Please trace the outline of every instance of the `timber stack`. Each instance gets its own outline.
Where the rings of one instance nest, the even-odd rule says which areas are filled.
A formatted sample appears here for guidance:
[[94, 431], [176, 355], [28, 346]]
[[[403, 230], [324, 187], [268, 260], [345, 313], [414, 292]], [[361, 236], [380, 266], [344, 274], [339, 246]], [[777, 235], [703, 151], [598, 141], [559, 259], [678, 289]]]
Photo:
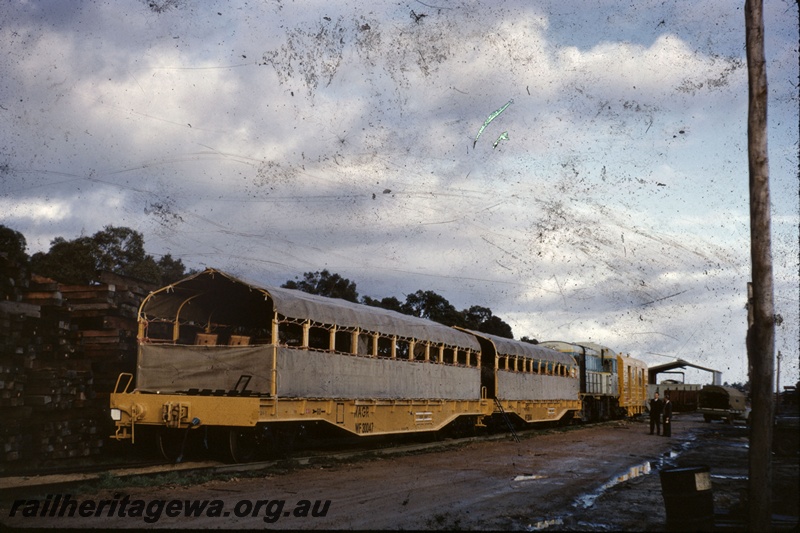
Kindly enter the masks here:
[[137, 316], [138, 304], [154, 286], [108, 273], [98, 273], [98, 283], [91, 285], [67, 285], [27, 272], [25, 266], [13, 264], [0, 253], [0, 395], [0, 417], [4, 422], [0, 427], [0, 472], [49, 466], [66, 459], [99, 455], [113, 426], [108, 415], [108, 397], [120, 372], [135, 370]]

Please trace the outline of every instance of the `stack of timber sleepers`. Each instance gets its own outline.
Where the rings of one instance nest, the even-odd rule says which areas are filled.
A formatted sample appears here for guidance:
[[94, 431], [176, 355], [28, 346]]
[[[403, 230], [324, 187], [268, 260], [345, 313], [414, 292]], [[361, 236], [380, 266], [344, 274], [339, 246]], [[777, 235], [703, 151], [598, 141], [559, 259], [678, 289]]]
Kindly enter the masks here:
[[108, 414], [108, 397], [120, 372], [135, 370], [137, 314], [139, 303], [155, 287], [112, 274], [98, 274], [99, 283], [88, 285], [68, 285], [29, 273], [20, 265], [9, 265], [6, 258], [0, 256], [2, 280], [0, 295], [0, 421], [0, 471], [25, 471], [59, 463], [72, 458], [90, 457], [101, 453], [107, 436], [113, 433], [113, 425]]
[[6, 470], [9, 465], [41, 466], [55, 460], [100, 454], [103, 442], [98, 421], [103, 413], [94, 403], [93, 377], [90, 364], [81, 351], [77, 329], [71, 324], [69, 308], [57, 281], [31, 274], [26, 283], [5, 296], [7, 300], [0, 302], [0, 335], [4, 340], [0, 354], [0, 379], [3, 383], [0, 393], [0, 417], [5, 421], [0, 430], [0, 470]]
[[29, 335], [36, 327], [40, 319], [40, 306], [21, 302], [21, 292], [27, 288], [30, 276], [24, 265], [9, 260], [6, 254], [0, 253], [0, 421], [0, 471], [5, 463], [18, 460], [30, 444], [31, 435], [19, 431], [17, 427], [20, 420], [29, 419], [32, 411], [24, 406], [24, 392], [28, 377], [23, 358], [25, 354], [33, 349], [33, 342]]
[[65, 410], [76, 408], [91, 407], [95, 395], [93, 387], [93, 376], [88, 362], [80, 360], [73, 361], [58, 361], [50, 362], [36, 361], [33, 368], [28, 371], [27, 380], [24, 393], [25, 405], [33, 408], [35, 412]]
[[98, 423], [103, 413], [94, 403], [95, 394], [92, 387], [92, 373], [88, 360], [47, 361], [37, 360], [29, 370], [24, 394], [25, 406], [30, 414], [28, 420], [18, 422], [17, 427], [25, 434], [31, 436], [28, 458], [37, 461], [82, 457], [99, 454], [103, 445], [102, 424]]
[[0, 426], [0, 462], [18, 460], [27, 443], [24, 436], [11, 427], [16, 419], [30, 417], [31, 409], [24, 406], [24, 391], [27, 380], [27, 375], [24, 369], [9, 362], [5, 357], [0, 364], [0, 419], [5, 420]]
[[31, 275], [28, 290], [23, 293], [22, 298], [25, 303], [36, 306], [40, 309], [39, 320], [34, 325], [32, 330], [27, 332], [33, 344], [28, 354], [28, 366], [34, 360], [62, 360], [80, 357], [77, 341], [77, 332], [70, 324], [70, 313], [57, 282], [51, 279], [36, 275]]
[[157, 286], [106, 272], [98, 274], [100, 284], [88, 286], [73, 286], [61, 285], [60, 290], [71, 311], [71, 323], [78, 329], [80, 340], [80, 347], [86, 358], [90, 360], [94, 378], [95, 389], [100, 398], [106, 399], [113, 389], [120, 372], [134, 372], [137, 352], [136, 335], [138, 330], [137, 315], [140, 302]]

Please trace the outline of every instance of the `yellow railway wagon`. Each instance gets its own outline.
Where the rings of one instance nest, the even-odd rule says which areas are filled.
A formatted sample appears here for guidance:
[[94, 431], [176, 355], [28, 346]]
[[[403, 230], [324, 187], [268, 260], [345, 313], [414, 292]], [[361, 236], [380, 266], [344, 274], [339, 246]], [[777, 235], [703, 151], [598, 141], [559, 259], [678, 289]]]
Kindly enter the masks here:
[[211, 268], [153, 292], [140, 304], [136, 375], [122, 374], [109, 400], [118, 440], [155, 441], [165, 458], [179, 458], [190, 435], [203, 434], [203, 442], [235, 461], [245, 461], [283, 434], [304, 430], [308, 425], [330, 427], [357, 436], [439, 431], [454, 423], [471, 427], [483, 425], [484, 419], [501, 415], [510, 426], [513, 418], [517, 425], [572, 420], [582, 412], [581, 370], [574, 356], [550, 348], [460, 328], [455, 328], [388, 310], [282, 288], [258, 286]]
[[136, 377], [122, 375], [109, 401], [118, 439], [154, 438], [166, 456], [177, 456], [187, 433], [202, 427], [215, 429], [212, 434], [232, 461], [249, 460], [266, 428], [286, 423], [323, 422], [357, 435], [435, 431], [464, 416], [475, 423], [495, 410], [493, 402], [481, 395], [481, 346], [473, 335], [426, 320], [385, 310], [281, 288], [258, 287], [211, 268], [149, 294], [139, 308], [139, 346]]
[[555, 422], [553, 421], [570, 422], [580, 414], [581, 408], [578, 364], [572, 356], [543, 346], [464, 329], [476, 337], [480, 343], [484, 369], [482, 375], [483, 396], [495, 399], [497, 413], [513, 416], [524, 423]]
[[647, 365], [643, 361], [633, 358], [628, 355], [618, 354], [618, 363], [620, 394], [619, 406], [625, 410], [627, 417], [639, 415], [645, 412], [648, 398], [647, 390], [648, 378]]

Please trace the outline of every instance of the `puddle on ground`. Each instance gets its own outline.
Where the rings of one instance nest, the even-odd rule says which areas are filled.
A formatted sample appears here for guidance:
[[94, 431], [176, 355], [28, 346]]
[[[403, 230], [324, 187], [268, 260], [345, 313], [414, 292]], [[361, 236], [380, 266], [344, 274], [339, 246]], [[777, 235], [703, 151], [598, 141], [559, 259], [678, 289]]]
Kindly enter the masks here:
[[546, 477], [546, 476], [541, 475], [527, 474], [521, 474], [523, 475], [518, 475], [512, 480], [515, 481], [524, 481], [542, 479]]
[[563, 520], [560, 518], [555, 518], [553, 519], [540, 521], [534, 524], [529, 524], [525, 529], [528, 531], [540, 531], [556, 525], [563, 525]]
[[604, 484], [595, 491], [591, 493], [580, 496], [573, 505], [585, 508], [591, 507], [599, 496], [603, 494], [607, 489], [634, 478], [649, 474], [651, 471], [651, 464], [649, 460], [632, 467], [626, 472], [616, 476]]
[[709, 476], [713, 479], [737, 480], [748, 480], [750, 476], [744, 475], [726, 475], [716, 474], [712, 474]]
[[628, 471], [614, 477], [594, 491], [590, 493], [580, 496], [573, 505], [578, 507], [587, 508], [593, 506], [597, 498], [610, 488], [614, 486], [634, 478], [649, 474], [654, 469], [657, 471], [667, 467], [674, 466], [673, 460], [680, 456], [683, 452], [691, 446], [692, 442], [690, 439], [680, 444], [679, 450], [671, 450], [663, 454], [653, 461], [646, 461], [638, 465], [631, 467]]
[[681, 443], [678, 450], [671, 450], [662, 454], [652, 465], [658, 470], [668, 467], [674, 466], [674, 462], [672, 460], [678, 457], [692, 445], [692, 441], [686, 441]]
[[670, 450], [670, 451], [664, 453], [651, 463], [651, 465], [658, 470], [675, 465], [674, 464], [673, 459], [677, 458], [681, 453], [681, 451]]
[[[598, 497], [610, 488], [629, 480], [675, 465], [673, 460], [695, 444], [694, 435], [689, 434], [680, 444], [677, 450], [671, 450], [663, 454], [653, 461], [646, 461], [630, 468], [625, 472], [612, 478], [593, 492], [579, 496], [573, 504], [574, 507], [588, 508], [593, 506]], [[544, 520], [528, 525], [525, 529], [529, 531], [538, 531], [546, 529], [554, 525], [563, 525], [563, 518], [556, 518]], [[515, 481], [519, 481], [538, 478], [527, 474], [515, 477]], [[736, 476], [727, 476], [728, 479], [739, 478]], [[545, 476], [537, 476], [540, 478]]]

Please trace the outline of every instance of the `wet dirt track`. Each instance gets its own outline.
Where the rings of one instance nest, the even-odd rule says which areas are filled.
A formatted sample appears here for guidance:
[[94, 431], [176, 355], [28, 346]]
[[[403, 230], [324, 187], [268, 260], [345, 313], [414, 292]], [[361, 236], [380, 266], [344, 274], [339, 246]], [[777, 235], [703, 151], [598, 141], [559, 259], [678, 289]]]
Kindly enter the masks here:
[[[649, 436], [646, 422], [623, 422], [523, 436], [520, 443], [509, 440], [472, 443], [438, 451], [386, 458], [331, 462], [248, 478], [213, 481], [189, 487], [127, 488], [123, 482], [112, 490], [70, 495], [77, 500], [141, 500], [147, 503], [162, 500], [207, 500], [221, 507], [197, 517], [169, 516], [163, 509], [157, 521], [147, 524], [143, 517], [109, 515], [105, 510], [99, 516], [66, 518], [24, 517], [19, 507], [16, 517], [8, 518], [11, 502], [3, 500], [0, 515], [4, 524], [21, 527], [167, 527], [171, 528], [412, 529], [595, 530], [657, 531], [665, 529], [665, 514], [658, 471], [667, 466], [709, 465], [717, 514], [731, 531], [746, 510], [747, 429], [703, 422], [695, 415], [677, 416], [672, 438]], [[797, 515], [797, 458], [776, 464], [776, 486], [782, 486], [776, 513]], [[794, 480], [794, 495], [790, 483], [780, 484], [782, 479]], [[45, 499], [45, 494], [24, 497]]]

